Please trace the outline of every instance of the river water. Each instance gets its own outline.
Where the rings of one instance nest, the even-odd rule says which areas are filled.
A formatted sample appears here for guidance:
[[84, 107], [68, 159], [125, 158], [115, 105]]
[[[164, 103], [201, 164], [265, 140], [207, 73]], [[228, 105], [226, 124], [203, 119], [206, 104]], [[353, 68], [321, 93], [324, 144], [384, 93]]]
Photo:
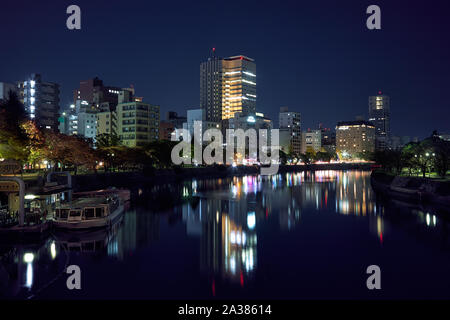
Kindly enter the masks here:
[[[369, 299], [450, 298], [450, 249], [448, 213], [431, 208], [420, 208], [394, 200], [377, 198], [370, 184], [370, 171], [317, 171], [283, 174], [272, 176], [248, 176], [206, 180], [195, 180], [149, 188], [136, 188], [132, 202], [122, 221], [108, 231], [98, 231], [79, 234], [55, 233], [38, 243], [26, 244], [0, 244], [0, 298], [5, 299], [174, 299], [221, 298], [248, 299], [259, 298], [282, 299]], [[78, 265], [81, 271], [81, 290], [68, 290], [66, 284], [67, 275], [63, 270], [69, 265]], [[381, 271], [381, 290], [368, 290], [366, 268], [371, 265], [378, 265]]]

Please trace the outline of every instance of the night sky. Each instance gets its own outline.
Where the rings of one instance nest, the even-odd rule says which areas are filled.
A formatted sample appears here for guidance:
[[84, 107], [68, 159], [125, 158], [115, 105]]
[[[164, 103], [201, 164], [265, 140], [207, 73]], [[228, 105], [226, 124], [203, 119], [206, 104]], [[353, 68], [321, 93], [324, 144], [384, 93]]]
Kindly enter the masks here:
[[[303, 128], [315, 128], [320, 123], [333, 128], [338, 120], [354, 120], [357, 115], [368, 117], [368, 95], [374, 95], [380, 90], [391, 97], [391, 134], [424, 137], [430, 135], [433, 129], [450, 133], [449, 111], [450, 65], [450, 13], [448, 1], [382, 1], [378, 0], [364, 1], [220, 1], [73, 1], [18, 1], [2, 0], [0, 7], [0, 81], [13, 82], [24, 78], [31, 73], [41, 73], [45, 81], [58, 82], [61, 86], [61, 107], [66, 107], [72, 101], [72, 90], [78, 87], [79, 81], [99, 76], [106, 85], [126, 87], [133, 83], [137, 96], [143, 96], [145, 102], [161, 105], [161, 118], [169, 110], [185, 113], [186, 108], [199, 107], [199, 64], [208, 58], [212, 47], [216, 48], [217, 55], [224, 57], [243, 54], [256, 60], [257, 67], [257, 108], [273, 119], [277, 127], [279, 106], [287, 106], [292, 110], [301, 111]], [[374, 3], [381, 7], [382, 30], [371, 30], [366, 29], [366, 7]], [[66, 7], [74, 3], [81, 7], [81, 30], [67, 30], [66, 25]]]

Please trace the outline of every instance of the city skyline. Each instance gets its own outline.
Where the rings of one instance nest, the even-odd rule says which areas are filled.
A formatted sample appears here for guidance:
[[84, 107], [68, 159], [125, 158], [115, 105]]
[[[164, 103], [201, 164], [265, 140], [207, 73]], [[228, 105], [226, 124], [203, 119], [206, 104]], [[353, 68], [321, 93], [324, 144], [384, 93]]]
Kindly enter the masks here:
[[[9, 31], [4, 38], [5, 42], [14, 43], [14, 47], [0, 53], [2, 64], [2, 81], [15, 82], [32, 73], [40, 73], [48, 81], [60, 84], [60, 109], [64, 109], [70, 104], [73, 92], [78, 86], [80, 80], [100, 77], [106, 84], [127, 87], [133, 83], [139, 96], [144, 96], [147, 101], [161, 106], [161, 115], [170, 110], [185, 114], [187, 106], [200, 107], [198, 84], [198, 66], [209, 57], [214, 46], [217, 56], [245, 55], [254, 58], [258, 66], [258, 97], [256, 109], [276, 121], [280, 106], [302, 113], [302, 128], [317, 128], [320, 122], [329, 127], [335, 127], [336, 122], [354, 120], [357, 115], [368, 119], [367, 98], [381, 91], [391, 97], [391, 135], [427, 137], [435, 129], [441, 132], [449, 131], [444, 109], [448, 102], [443, 93], [448, 84], [444, 76], [450, 69], [449, 59], [442, 59], [450, 52], [442, 31], [449, 25], [444, 19], [444, 3], [424, 9], [416, 5], [408, 3], [408, 8], [382, 1], [378, 3], [383, 11], [382, 30], [370, 31], [365, 27], [365, 2], [342, 6], [326, 1], [315, 4], [299, 4], [289, 2], [272, 10], [262, 4], [256, 7], [254, 2], [243, 5], [242, 14], [246, 19], [233, 18], [228, 30], [219, 27], [230, 12], [215, 13], [216, 3], [201, 12], [212, 26], [194, 39], [185, 37], [201, 27], [200, 23], [187, 23], [199, 4], [193, 4], [191, 8], [178, 7], [172, 11], [163, 3], [147, 11], [148, 4], [132, 1], [122, 10], [113, 10], [118, 4], [108, 4], [111, 10], [100, 5], [79, 1], [82, 12], [82, 30], [71, 31], [64, 27], [66, 2], [29, 4], [30, 10], [21, 13], [11, 3], [7, 16], [0, 12], [1, 20]], [[34, 31], [42, 37], [31, 37], [19, 42], [17, 36], [35, 24], [40, 26]], [[115, 20], [119, 15], [124, 24], [103, 26], [101, 17]], [[420, 29], [407, 21], [422, 17]], [[126, 35], [129, 40], [123, 44], [118, 40]], [[26, 52], [34, 53], [25, 57]]]

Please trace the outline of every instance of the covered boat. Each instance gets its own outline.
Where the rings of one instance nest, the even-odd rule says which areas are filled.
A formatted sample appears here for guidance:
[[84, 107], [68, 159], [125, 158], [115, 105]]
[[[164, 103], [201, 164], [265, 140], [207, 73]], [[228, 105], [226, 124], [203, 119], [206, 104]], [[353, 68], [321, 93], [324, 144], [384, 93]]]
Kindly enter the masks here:
[[55, 228], [79, 230], [82, 229], [90, 229], [111, 227], [122, 215], [124, 211], [124, 206], [119, 196], [115, 194], [112, 194], [107, 196], [101, 196], [81, 198], [75, 200], [69, 203], [63, 204], [56, 208], [54, 216], [53, 225]]

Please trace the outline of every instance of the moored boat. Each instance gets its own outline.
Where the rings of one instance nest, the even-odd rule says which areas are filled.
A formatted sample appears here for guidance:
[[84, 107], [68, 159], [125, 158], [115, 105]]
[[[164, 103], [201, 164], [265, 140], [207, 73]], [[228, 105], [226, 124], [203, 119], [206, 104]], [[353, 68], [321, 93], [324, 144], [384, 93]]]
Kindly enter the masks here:
[[124, 211], [124, 206], [120, 197], [116, 194], [111, 194], [106, 196], [101, 196], [81, 198], [75, 200], [61, 205], [55, 209], [53, 225], [56, 228], [77, 230], [86, 229], [105, 228], [110, 227], [121, 217]]
[[109, 189], [104, 189], [91, 191], [77, 192], [73, 193], [73, 198], [89, 197], [100, 196], [106, 196], [115, 194], [119, 197], [121, 198], [122, 202], [126, 203], [124, 202], [130, 201], [130, 190], [125, 189], [107, 188]]

